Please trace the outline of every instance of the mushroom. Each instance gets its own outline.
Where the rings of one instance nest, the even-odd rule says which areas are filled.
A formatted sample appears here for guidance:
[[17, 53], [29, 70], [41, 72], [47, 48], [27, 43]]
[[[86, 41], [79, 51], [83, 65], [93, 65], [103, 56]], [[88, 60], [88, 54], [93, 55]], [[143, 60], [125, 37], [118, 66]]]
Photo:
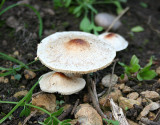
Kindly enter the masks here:
[[114, 47], [115, 50], [118, 51], [124, 50], [126, 47], [127, 49], [128, 43], [123, 37], [118, 34], [107, 32], [104, 33], [99, 35], [99, 38], [103, 39], [104, 41]]
[[41, 90], [45, 92], [53, 93], [57, 92], [63, 95], [70, 95], [74, 93], [78, 92], [84, 88], [86, 83], [84, 79], [83, 78], [79, 78], [72, 75], [68, 76], [62, 73], [51, 71], [53, 72], [51, 72], [44, 74], [42, 78], [39, 83], [40, 85]]
[[41, 41], [41, 42], [38, 46], [37, 55], [39, 59], [42, 63], [43, 64], [49, 68], [58, 72], [68, 73], [72, 73], [85, 74], [99, 70], [104, 68], [111, 64], [116, 55], [116, 51], [108, 44], [96, 36], [92, 34], [83, 32], [73, 31], [69, 31], [71, 32], [58, 32], [54, 34], [49, 36]]
[[[60, 73], [56, 73], [52, 72], [45, 74], [41, 80], [40, 81], [40, 86], [43, 91], [50, 92], [58, 92], [65, 95], [69, 95], [79, 91], [84, 88], [85, 84], [84, 80], [81, 78], [75, 78], [74, 79], [73, 74], [85, 74], [99, 70], [104, 68], [111, 64], [116, 55], [116, 51], [113, 48], [113, 47], [103, 41], [103, 40], [96, 36], [92, 34], [83, 32], [75, 31], [72, 31], [68, 32], [58, 32], [54, 34], [49, 36], [41, 41], [41, 42], [38, 46], [37, 55], [39, 59], [42, 63], [43, 64], [52, 70], [59, 72], [65, 73], [66, 75]], [[63, 84], [61, 83], [65, 84], [61, 87], [59, 86]], [[75, 90], [72, 88], [75, 87]], [[47, 79], [48, 83], [46, 81]]]

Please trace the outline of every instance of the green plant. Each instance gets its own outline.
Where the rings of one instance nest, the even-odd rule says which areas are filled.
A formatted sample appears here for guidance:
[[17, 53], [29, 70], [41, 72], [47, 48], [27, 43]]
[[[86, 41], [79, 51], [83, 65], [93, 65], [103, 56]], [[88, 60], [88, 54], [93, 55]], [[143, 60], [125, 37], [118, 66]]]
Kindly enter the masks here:
[[[65, 7], [69, 8], [69, 11], [77, 17], [83, 16], [82, 20], [81, 21], [79, 26], [81, 31], [89, 32], [93, 31], [94, 34], [98, 34], [98, 32], [103, 30], [103, 28], [95, 25], [94, 20], [94, 15], [98, 13], [98, 12], [94, 7], [95, 4], [114, 4], [117, 8], [117, 13], [119, 13], [124, 9], [121, 6], [120, 2], [126, 2], [126, 0], [74, 0], [76, 1], [70, 0], [53, 0], [54, 4], [55, 9], [56, 8], [61, 7]], [[91, 15], [90, 17], [88, 16]]]
[[34, 108], [38, 109], [44, 112], [50, 116], [43, 122], [39, 122], [39, 124], [46, 125], [70, 125], [70, 123], [67, 123], [71, 121], [70, 119], [65, 120], [61, 121], [57, 118], [56, 117], [60, 115], [63, 111], [63, 108], [60, 108], [57, 112], [51, 113], [44, 109], [40, 107], [32, 105], [30, 102], [34, 88], [38, 85], [39, 81], [41, 78], [34, 84], [34, 85], [30, 90], [25, 97], [24, 97], [18, 102], [2, 101], [0, 101], [0, 103], [2, 103], [15, 104], [16, 106], [4, 117], [0, 120], [0, 124], [4, 122], [5, 120], [11, 116], [11, 115], [18, 107], [22, 106], [25, 108], [21, 111], [20, 115], [21, 117], [23, 116], [27, 116], [29, 115], [31, 111], [30, 110], [31, 107]]
[[133, 32], [140, 32], [144, 31], [144, 28], [141, 26], [134, 26], [136, 27], [132, 27], [131, 30]]
[[4, 53], [0, 52], [0, 59], [7, 60], [11, 61], [18, 64], [18, 65], [13, 66], [12, 68], [8, 68], [0, 67], [0, 70], [4, 71], [2, 72], [4, 73], [0, 73], [0, 77], [4, 76], [13, 75], [16, 80], [20, 80], [21, 76], [22, 75], [17, 72], [19, 71], [23, 68], [28, 69], [30, 68], [28, 66], [36, 62], [37, 60], [31, 62], [27, 64], [25, 64], [22, 62], [16, 59], [15, 58], [8, 55]]
[[60, 100], [56, 100], [56, 105], [57, 103], [56, 109], [59, 109], [61, 105], [62, 106], [64, 103], [64, 101], [62, 100], [58, 101]]
[[[124, 72], [129, 76], [129, 78], [135, 77], [134, 78], [136, 77], [139, 81], [147, 80], [151, 80], [157, 76], [156, 72], [154, 70], [150, 70], [150, 69], [152, 65], [153, 57], [151, 57], [148, 64], [143, 68], [139, 65], [139, 60], [134, 54], [131, 59], [130, 64], [129, 66], [124, 64], [125, 63], [119, 62], [118, 63], [124, 68]], [[123, 78], [123, 76], [125, 75], [121, 75], [122, 80]]]
[[[41, 38], [42, 37], [43, 25], [42, 19], [39, 12], [32, 6], [28, 4], [23, 4], [15, 3], [17, 4], [13, 4], [7, 7], [1, 11], [0, 12], [0, 16], [4, 13], [10, 9], [14, 7], [21, 6], [25, 6], [33, 10], [33, 12], [37, 15], [39, 22], [39, 37]], [[2, 0], [1, 4], [0, 5], [0, 10], [3, 5], [5, 1], [6, 0]]]
[[112, 120], [108, 120], [104, 118], [102, 119], [108, 123], [107, 125], [119, 125], [119, 121]]

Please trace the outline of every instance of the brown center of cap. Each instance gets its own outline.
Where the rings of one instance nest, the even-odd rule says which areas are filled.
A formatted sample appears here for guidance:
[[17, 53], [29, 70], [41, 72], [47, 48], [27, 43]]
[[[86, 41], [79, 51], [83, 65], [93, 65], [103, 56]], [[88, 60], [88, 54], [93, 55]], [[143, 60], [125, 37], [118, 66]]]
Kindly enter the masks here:
[[107, 38], [112, 38], [116, 36], [116, 34], [112, 33], [108, 34], [104, 37]]
[[65, 48], [66, 46], [67, 50], [72, 51], [82, 51], [90, 47], [90, 44], [86, 41], [82, 39], [73, 39], [65, 43]]

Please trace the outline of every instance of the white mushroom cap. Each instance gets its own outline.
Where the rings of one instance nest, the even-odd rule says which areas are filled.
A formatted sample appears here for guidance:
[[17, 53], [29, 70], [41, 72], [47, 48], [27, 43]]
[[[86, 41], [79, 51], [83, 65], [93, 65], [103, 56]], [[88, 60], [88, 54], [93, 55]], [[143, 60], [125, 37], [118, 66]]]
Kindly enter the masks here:
[[116, 55], [116, 52], [110, 45], [106, 43], [98, 37], [92, 34], [83, 32], [73, 31], [69, 31], [71, 32], [58, 32], [54, 34], [49, 36], [41, 41], [41, 42], [38, 46], [37, 55], [42, 63], [46, 66], [51, 69], [59, 72], [70, 73], [75, 73], [84, 74], [97, 71], [106, 67], [112, 62]]
[[107, 43], [114, 47], [116, 51], [120, 51], [125, 49], [126, 47], [127, 49], [128, 43], [123, 37], [118, 34], [106, 32], [98, 36], [101, 38], [107, 42], [105, 43]]
[[73, 76], [74, 77], [69, 77], [62, 73], [52, 71], [52, 72], [47, 73], [43, 75], [41, 80], [39, 82], [41, 90], [45, 92], [53, 93], [57, 92], [63, 95], [70, 95], [74, 93], [78, 92], [84, 88], [86, 83], [84, 79], [82, 78], [75, 77]]

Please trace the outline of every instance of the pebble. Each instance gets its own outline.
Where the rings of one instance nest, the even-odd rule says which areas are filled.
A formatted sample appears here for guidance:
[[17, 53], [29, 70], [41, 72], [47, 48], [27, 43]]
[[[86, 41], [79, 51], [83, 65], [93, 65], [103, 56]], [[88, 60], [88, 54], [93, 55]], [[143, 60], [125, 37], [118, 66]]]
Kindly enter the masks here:
[[54, 14], [56, 13], [52, 10], [54, 9], [45, 8], [43, 10], [48, 16], [48, 14], [52, 16], [56, 15]]
[[4, 78], [4, 82], [3, 80], [4, 83], [9, 83], [9, 79], [8, 78]]
[[31, 79], [35, 78], [36, 75], [37, 74], [32, 71], [28, 70], [24, 70], [24, 75], [26, 79]]
[[[110, 87], [110, 82], [111, 74], [107, 75], [102, 78], [102, 85], [104, 85], [106, 87]], [[114, 74], [112, 75], [111, 86], [113, 86], [117, 83], [118, 79], [118, 76]]]
[[13, 54], [14, 57], [19, 57], [19, 51], [16, 50]]
[[79, 123], [82, 125], [103, 125], [102, 119], [101, 117], [97, 112], [91, 105], [87, 104], [80, 104], [76, 109], [75, 114], [75, 118], [77, 118]]
[[124, 93], [131, 93], [129, 92], [133, 91], [130, 87], [126, 86], [125, 86], [122, 91]]
[[124, 89], [125, 85], [124, 83], [120, 84], [116, 84], [115, 87], [119, 88], [120, 90]]
[[127, 120], [129, 124], [130, 125], [139, 125], [133, 121], [132, 121], [128, 119]]
[[159, 66], [156, 70], [156, 72], [158, 75], [159, 77], [160, 75], [160, 68]]
[[138, 98], [139, 94], [137, 92], [133, 92], [129, 94], [128, 93], [127, 98], [136, 100]]
[[128, 109], [134, 108], [133, 107], [134, 104], [139, 105], [141, 104], [136, 100], [130, 99], [128, 99], [124, 97], [120, 97], [118, 100], [119, 104], [120, 107], [124, 109], [122, 110], [125, 110], [127, 106]]
[[[97, 25], [103, 27], [105, 29], [107, 29], [112, 23], [116, 18], [117, 17], [113, 15], [108, 13], [98, 13], [95, 17], [95, 21]], [[114, 25], [112, 28], [112, 30], [116, 30], [121, 26], [121, 22], [118, 20]]]
[[105, 101], [106, 102], [107, 97], [110, 98], [112, 98], [114, 102], [117, 102], [119, 97], [123, 96], [122, 95], [121, 91], [117, 89], [116, 89], [108, 95], [106, 95], [102, 96], [99, 100], [99, 104], [103, 107], [103, 104], [105, 107], [109, 107], [110, 105], [110, 103], [108, 102], [104, 105]]
[[145, 91], [144, 91], [140, 93], [142, 95], [146, 98], [153, 100], [156, 100], [160, 98], [160, 96], [157, 92], [153, 91], [147, 91], [149, 90]]
[[4, 79], [6, 79], [4, 77], [0, 77], [0, 83], [4, 83]]
[[29, 92], [27, 90], [23, 90], [23, 91], [16, 92], [16, 93], [12, 96], [17, 98], [23, 96], [24, 96]]
[[150, 112], [148, 111], [152, 111], [157, 110], [160, 106], [160, 104], [155, 102], [153, 102], [151, 103], [144, 108], [142, 112], [141, 112], [139, 117], [137, 118], [140, 118], [145, 116]]
[[10, 16], [6, 21], [6, 23], [9, 27], [14, 28], [16, 28], [19, 24], [18, 20], [13, 16]]
[[149, 119], [153, 121], [156, 117], [155, 113], [151, 112], [149, 112], [148, 117]]
[[[41, 107], [45, 109], [50, 112], [54, 112], [56, 107], [56, 96], [53, 94], [44, 93], [40, 94], [36, 95], [38, 96], [32, 97], [32, 104], [36, 106]], [[39, 112], [43, 114], [45, 112], [40, 111]]]

